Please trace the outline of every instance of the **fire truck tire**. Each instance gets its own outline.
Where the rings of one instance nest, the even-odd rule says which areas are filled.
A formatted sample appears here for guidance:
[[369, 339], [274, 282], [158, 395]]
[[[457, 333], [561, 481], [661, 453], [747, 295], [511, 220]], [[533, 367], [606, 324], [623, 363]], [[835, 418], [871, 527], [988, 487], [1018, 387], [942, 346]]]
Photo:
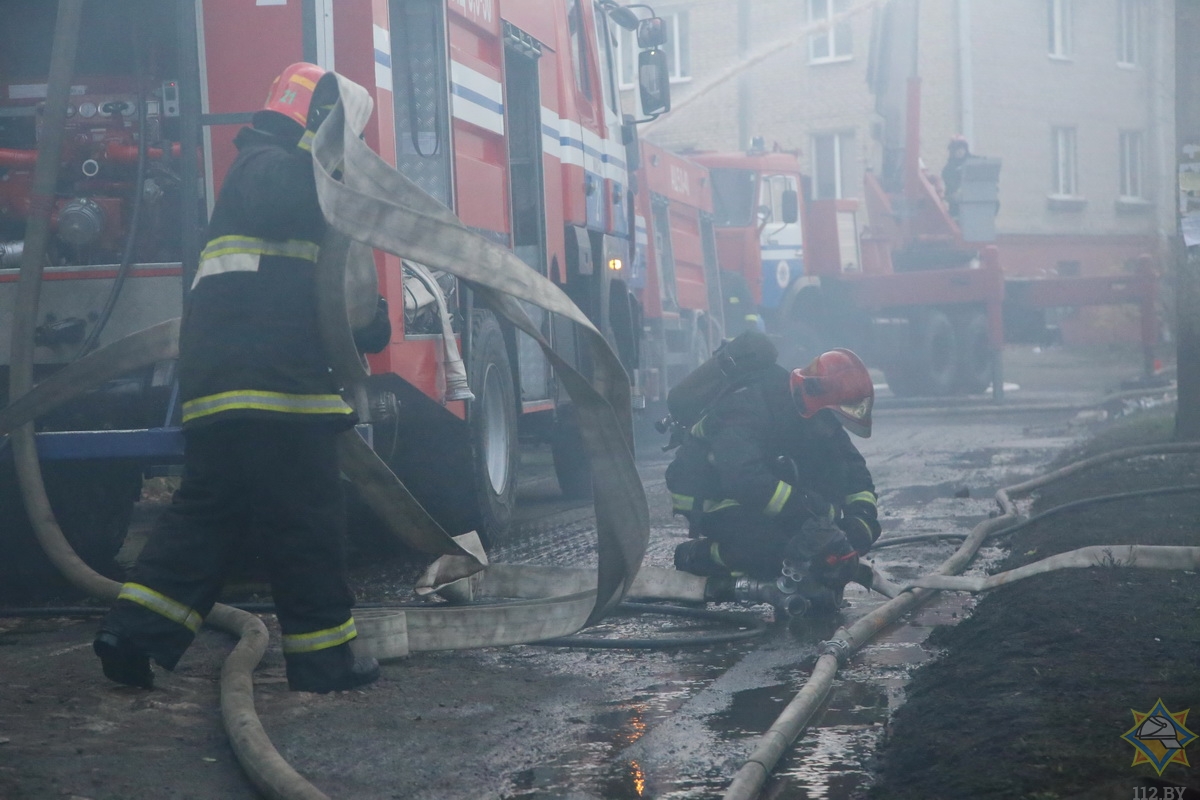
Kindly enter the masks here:
[[575, 409], [572, 404], [564, 403], [558, 408], [550, 442], [554, 469], [562, 493], [566, 498], [577, 499], [590, 497], [592, 493], [592, 477], [591, 464], [585, 452]]
[[957, 386], [959, 391], [966, 394], [980, 394], [987, 390], [992, 380], [992, 353], [987, 315], [979, 311], [958, 319], [956, 329], [958, 350], [957, 363]]
[[508, 532], [515, 503], [517, 467], [519, 455], [517, 433], [516, 394], [509, 358], [502, 331], [494, 315], [490, 311], [476, 310], [472, 317], [471, 351], [468, 357], [468, 380], [475, 397], [469, 412], [472, 444], [475, 455], [473, 469], [481, 520], [481, 536], [492, 543], [501, 542]]
[[[114, 560], [123, 543], [130, 524], [134, 505], [140, 495], [142, 482], [140, 468], [135, 466], [59, 463], [43, 465], [43, 477], [56, 520], [75, 552], [94, 570], [109, 578], [119, 578], [120, 570]], [[18, 602], [46, 599], [75, 591], [43, 553], [25, 513], [15, 477], [7, 476], [4, 486], [9, 487], [0, 498], [0, 514], [11, 523], [0, 534], [0, 602]]]
[[910, 334], [908, 351], [905, 357], [884, 365], [884, 372], [889, 386], [894, 394], [901, 397], [920, 396], [944, 396], [955, 392], [958, 366], [958, 349], [956, 332], [948, 316], [940, 310], [932, 309], [913, 314], [910, 318]]

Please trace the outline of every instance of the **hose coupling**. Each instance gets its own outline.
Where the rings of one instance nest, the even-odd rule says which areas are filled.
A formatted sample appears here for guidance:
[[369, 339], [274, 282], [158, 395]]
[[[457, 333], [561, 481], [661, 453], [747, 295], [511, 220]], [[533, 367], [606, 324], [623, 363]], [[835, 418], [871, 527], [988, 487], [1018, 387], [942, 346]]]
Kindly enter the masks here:
[[835, 638], [821, 643], [820, 649], [821, 655], [830, 655], [836, 658], [840, 664], [845, 662], [850, 653], [850, 645], [844, 638]]
[[781, 576], [775, 581], [771, 582], [745, 577], [738, 577], [734, 582], [734, 598], [739, 601], [753, 603], [766, 603], [772, 605], [777, 611], [787, 616], [801, 616], [809, 609], [809, 600], [796, 592], [798, 584], [785, 576]]

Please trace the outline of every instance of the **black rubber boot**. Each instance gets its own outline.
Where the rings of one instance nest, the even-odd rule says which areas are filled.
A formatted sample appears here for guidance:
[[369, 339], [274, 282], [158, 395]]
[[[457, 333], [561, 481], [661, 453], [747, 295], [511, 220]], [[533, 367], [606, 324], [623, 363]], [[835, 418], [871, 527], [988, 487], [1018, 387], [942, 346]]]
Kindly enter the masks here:
[[705, 583], [704, 598], [706, 602], [732, 602], [736, 600], [734, 589], [735, 578], [731, 576], [710, 576]]
[[336, 647], [305, 653], [285, 655], [289, 690], [322, 693], [348, 690], [369, 684], [378, 679], [380, 672], [378, 661], [372, 657], [355, 657], [348, 643]]
[[153, 688], [154, 677], [149, 657], [137, 649], [126, 640], [107, 630], [101, 630], [94, 639], [93, 650], [100, 659], [105, 676], [115, 682], [134, 687], [149, 689]]
[[676, 569], [695, 575], [707, 577], [712, 576], [727, 576], [731, 573], [728, 567], [717, 560], [717, 543], [711, 539], [699, 538], [684, 542], [677, 546], [674, 552], [674, 565]]

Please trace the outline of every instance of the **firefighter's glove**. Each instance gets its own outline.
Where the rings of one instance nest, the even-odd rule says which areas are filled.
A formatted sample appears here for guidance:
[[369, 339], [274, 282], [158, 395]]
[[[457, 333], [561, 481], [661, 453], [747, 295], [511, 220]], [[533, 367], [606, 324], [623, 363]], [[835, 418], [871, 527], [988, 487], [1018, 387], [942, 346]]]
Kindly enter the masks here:
[[809, 520], [784, 548], [784, 570], [797, 576], [805, 571], [818, 583], [837, 591], [858, 576], [858, 552], [838, 527], [826, 518]]
[[839, 547], [839, 543], [846, 543], [846, 538], [842, 531], [827, 518], [812, 518], [802, 525], [799, 531], [786, 543], [782, 554], [783, 560], [797, 567], [812, 564], [815, 568], [816, 563], [826, 552]]
[[861, 554], [868, 552], [879, 536], [881, 531], [877, 516], [877, 509], [874, 502], [863, 499], [859, 499], [851, 502], [843, 507], [838, 525], [856, 551]]
[[850, 581], [858, 581], [860, 577], [859, 554], [844, 536], [826, 547], [812, 563], [812, 576], [822, 584], [838, 592]]

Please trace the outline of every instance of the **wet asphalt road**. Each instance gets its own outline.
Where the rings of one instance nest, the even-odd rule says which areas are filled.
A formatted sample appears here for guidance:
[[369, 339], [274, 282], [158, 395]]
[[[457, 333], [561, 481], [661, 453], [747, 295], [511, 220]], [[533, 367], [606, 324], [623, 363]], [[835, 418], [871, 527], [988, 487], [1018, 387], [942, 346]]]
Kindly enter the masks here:
[[[423, 654], [385, 665], [381, 682], [367, 690], [326, 697], [287, 692], [277, 641], [256, 674], [257, 708], [267, 732], [285, 759], [318, 787], [334, 798], [426, 798], [430, 800], [686, 798], [719, 798], [759, 737], [804, 683], [818, 644], [836, 625], [800, 622], [774, 624], [764, 637], [749, 642], [662, 650], [610, 650], [529, 646]], [[175, 674], [162, 674], [153, 693], [112, 687], [100, 679], [87, 647], [95, 622], [53, 620], [0, 627], [0, 714], [0, 796], [16, 798], [255, 798], [220, 731], [215, 680], [229, 640], [205, 631]], [[1054, 363], [1032, 358], [1000, 409], [983, 399], [947, 410], [880, 399], [873, 438], [860, 442], [879, 490], [884, 535], [968, 530], [994, 508], [994, 491], [1040, 473], [1057, 454], [1086, 435], [1104, 391], [1136, 373], [1136, 364], [1062, 356]], [[865, 648], [842, 670], [818, 725], [804, 734], [779, 766], [764, 796], [774, 798], [856, 798], [869, 786], [872, 751], [912, 669], [931, 655], [921, 644], [932, 627], [969, 614], [969, 600], [944, 594]], [[495, 561], [579, 566], [593, 562], [591, 510], [558, 498], [546, 451], [526, 451], [519, 530], [491, 554]], [[671, 517], [662, 474], [668, 459], [648, 440], [638, 459], [650, 503], [652, 532], [645, 563], [666, 567], [687, 530]], [[894, 581], [930, 571], [954, 550], [952, 543], [926, 543], [878, 550], [871, 558]], [[626, 637], [714, 631], [669, 617], [641, 616], [607, 622], [600, 634]], [[883, 600], [851, 587], [843, 617], [853, 619]], [[971, 570], [983, 570], [1000, 552], [986, 547]], [[369, 579], [376, 587], [392, 567], [380, 564]], [[770, 609], [762, 605], [749, 611], [770, 618]]]
[[[670, 652], [530, 654], [542, 670], [586, 670], [586, 678], [604, 683], [605, 699], [582, 730], [571, 730], [572, 744], [546, 763], [516, 772], [510, 798], [702, 798], [720, 796], [756, 741], [806, 680], [819, 644], [837, 625], [802, 621], [774, 625], [765, 637], [753, 643]], [[944, 419], [929, 414], [880, 411], [875, 437], [861, 445], [879, 486], [884, 535], [969, 530], [993, 509], [996, 489], [1028, 478], [1081, 434], [1074, 407], [1056, 411], [992, 414], [985, 407]], [[768, 796], [795, 798], [853, 798], [868, 785], [871, 754], [888, 716], [899, 701], [908, 672], [930, 656], [921, 645], [932, 626], [952, 622], [966, 612], [966, 597], [946, 596], [933, 601], [902, 626], [886, 633], [844, 668], [818, 728], [803, 737], [779, 771]], [[661, 477], [666, 461], [650, 454], [641, 461], [652, 514], [652, 537], [645, 563], [669, 567], [674, 546], [686, 539], [686, 528], [667, 514], [670, 503]], [[497, 560], [526, 561], [550, 556], [586, 558], [589, 528], [583, 523], [524, 533], [518, 542], [496, 553]], [[881, 550], [872, 558], [878, 568], [898, 580], [929, 572], [954, 551], [954, 543], [933, 543]], [[844, 617], [851, 620], [879, 604], [884, 598], [851, 586]], [[616, 635], [645, 636], [662, 622], [636, 618], [614, 626]], [[983, 569], [1000, 551], [985, 547], [975, 568]], [[773, 613], [762, 605], [753, 611], [769, 619]], [[536, 505], [526, 502], [526, 513], [536, 513]]]

